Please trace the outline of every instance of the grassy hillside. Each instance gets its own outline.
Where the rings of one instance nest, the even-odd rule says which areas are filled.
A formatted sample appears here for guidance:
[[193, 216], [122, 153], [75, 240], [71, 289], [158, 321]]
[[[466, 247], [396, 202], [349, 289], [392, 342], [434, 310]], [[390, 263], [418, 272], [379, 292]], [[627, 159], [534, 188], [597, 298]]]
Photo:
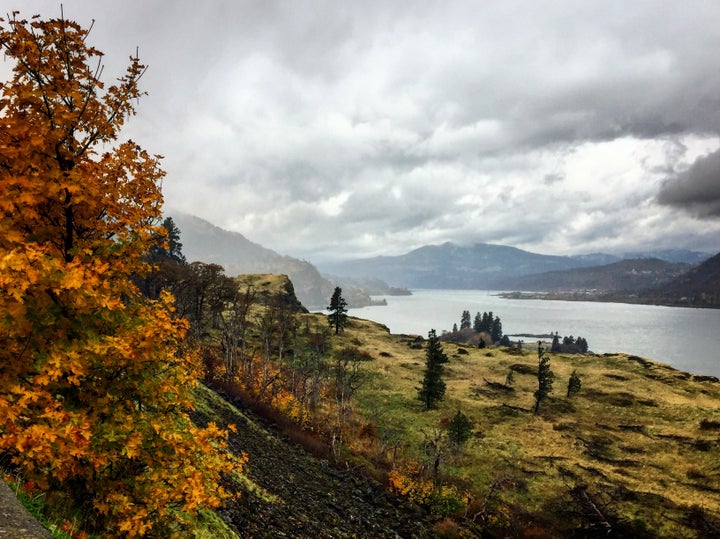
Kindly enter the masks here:
[[[424, 351], [413, 348], [414, 338], [389, 334], [382, 326], [355, 318], [337, 346], [353, 342], [375, 358], [366, 364], [368, 380], [358, 393], [357, 425], [373, 423], [375, 433], [395, 427], [400, 431], [405, 456], [421, 461], [428, 437], [459, 409], [475, 424], [475, 436], [461, 453], [444, 452], [440, 469], [444, 480], [470, 492], [476, 502], [493, 500], [504, 521], [496, 524], [509, 530], [533, 527], [551, 534], [569, 534], [581, 526], [611, 526], [616, 533], [653, 537], [706, 537], [719, 532], [720, 506], [720, 385], [717, 380], [689, 375], [656, 362], [622, 354], [599, 356], [552, 355], [552, 369], [556, 376], [553, 394], [537, 416], [531, 413], [536, 382], [537, 355], [534, 350], [476, 349], [444, 343], [450, 361], [446, 368], [447, 394], [438, 410], [423, 412], [416, 396], [424, 368]], [[380, 439], [362, 439], [355, 444], [369, 459], [379, 454]], [[567, 380], [574, 369], [583, 379], [580, 394], [566, 399]], [[510, 389], [501, 387], [512, 369], [515, 381]], [[477, 524], [489, 516], [478, 513]]]

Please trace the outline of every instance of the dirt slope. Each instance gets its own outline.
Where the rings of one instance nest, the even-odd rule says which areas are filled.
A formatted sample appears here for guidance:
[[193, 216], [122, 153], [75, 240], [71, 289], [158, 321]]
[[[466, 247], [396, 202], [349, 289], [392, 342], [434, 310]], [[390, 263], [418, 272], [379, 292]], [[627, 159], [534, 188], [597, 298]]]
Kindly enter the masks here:
[[371, 537], [377, 538], [414, 537], [429, 537], [429, 525], [420, 511], [408, 506], [386, 493], [379, 484], [374, 484], [351, 473], [332, 468], [327, 462], [312, 458], [296, 445], [284, 439], [248, 415], [238, 410], [205, 387], [199, 390], [199, 406], [194, 418], [199, 425], [211, 420], [222, 426], [233, 422], [237, 427], [237, 433], [231, 438], [231, 448], [236, 452], [245, 451], [250, 459], [243, 472], [244, 479], [229, 481], [225, 487], [242, 493], [242, 499], [218, 512], [241, 537], [279, 537], [322, 538]]

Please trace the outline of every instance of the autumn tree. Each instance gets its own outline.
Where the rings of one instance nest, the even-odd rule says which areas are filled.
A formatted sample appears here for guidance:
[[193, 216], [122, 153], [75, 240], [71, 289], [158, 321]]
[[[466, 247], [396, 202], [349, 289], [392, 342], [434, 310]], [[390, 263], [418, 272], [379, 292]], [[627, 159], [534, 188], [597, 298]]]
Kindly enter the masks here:
[[88, 30], [64, 18], [24, 21], [15, 13], [0, 22], [0, 46], [13, 65], [12, 77], [2, 83], [0, 106], [0, 350], [0, 449], [27, 479], [95, 511], [89, 518], [109, 535], [178, 534], [199, 507], [218, 505], [226, 495], [218, 484], [220, 473], [239, 466], [222, 451], [226, 434], [212, 425], [202, 429], [195, 427], [187, 413], [193, 406], [191, 391], [198, 373], [195, 355], [183, 347], [187, 324], [173, 314], [173, 299], [166, 291], [153, 300], [143, 296], [133, 280], [151, 269], [144, 258], [158, 229], [162, 201], [160, 157], [150, 154], [131, 141], [118, 142], [120, 130], [141, 94], [138, 83], [145, 69], [137, 57], [131, 57], [127, 72], [111, 87], [101, 83], [101, 53], [88, 44]]
[[444, 364], [448, 362], [448, 358], [443, 349], [435, 330], [433, 329], [429, 331], [426, 352], [426, 365], [421, 387], [419, 388], [418, 399], [422, 401], [426, 410], [428, 410], [436, 407], [438, 402], [444, 397], [446, 386], [442, 378], [444, 369]]
[[336, 287], [330, 301], [330, 305], [326, 309], [331, 312], [328, 316], [329, 325], [333, 328], [336, 335], [340, 333], [344, 329], [347, 324], [347, 302], [342, 296], [342, 290], [340, 287]]

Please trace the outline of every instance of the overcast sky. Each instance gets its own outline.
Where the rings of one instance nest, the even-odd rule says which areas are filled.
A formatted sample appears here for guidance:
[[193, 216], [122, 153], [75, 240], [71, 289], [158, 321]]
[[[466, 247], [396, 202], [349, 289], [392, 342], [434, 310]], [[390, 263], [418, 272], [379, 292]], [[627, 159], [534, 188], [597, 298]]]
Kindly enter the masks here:
[[[65, 16], [87, 26], [95, 19], [90, 42], [105, 53], [105, 81], [121, 75], [136, 46], [149, 69], [141, 82], [148, 93], [123, 133], [152, 152], [164, 155], [166, 209], [189, 212], [280, 252], [314, 261], [406, 252], [421, 245], [449, 241], [464, 244], [483, 242], [504, 244], [550, 255], [679, 247], [720, 252], [720, 2], [715, 0], [593, 1], [309, 1], [63, 0]], [[3, 14], [22, 7], [22, 15], [59, 16], [60, 1], [0, 1]]]

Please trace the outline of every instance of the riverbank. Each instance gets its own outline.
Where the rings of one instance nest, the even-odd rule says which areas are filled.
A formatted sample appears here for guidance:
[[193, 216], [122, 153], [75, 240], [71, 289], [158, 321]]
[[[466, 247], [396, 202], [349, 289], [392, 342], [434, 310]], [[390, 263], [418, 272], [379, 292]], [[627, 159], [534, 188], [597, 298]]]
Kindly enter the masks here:
[[[557, 332], [561, 335], [583, 336], [588, 342], [590, 349], [599, 354], [621, 352], [658, 360], [682, 371], [720, 377], [720, 331], [720, 310], [587, 301], [568, 301], [500, 298], [497, 291], [451, 290], [413, 290], [413, 296], [387, 297], [388, 306], [351, 309], [348, 314], [380, 323], [386, 326], [394, 333], [425, 335], [431, 329], [450, 331], [454, 323], [459, 325], [462, 312], [467, 310], [472, 313], [491, 311], [502, 320], [504, 333], [512, 336], [522, 333], [530, 335], [549, 335]], [[519, 337], [527, 341], [535, 337]]]

